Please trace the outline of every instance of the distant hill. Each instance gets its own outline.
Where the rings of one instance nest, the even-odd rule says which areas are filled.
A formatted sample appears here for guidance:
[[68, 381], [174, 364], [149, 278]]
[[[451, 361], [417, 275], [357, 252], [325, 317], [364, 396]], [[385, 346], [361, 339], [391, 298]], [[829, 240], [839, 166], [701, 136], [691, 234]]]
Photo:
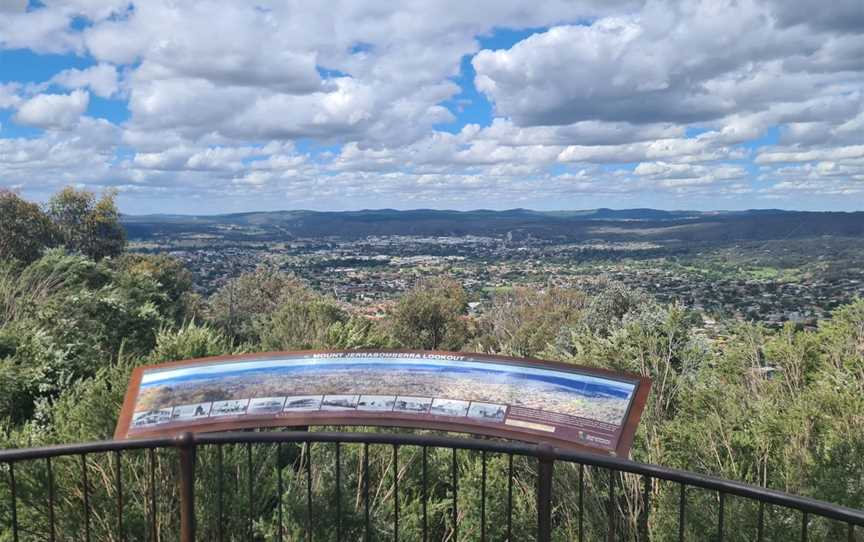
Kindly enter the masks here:
[[122, 219], [130, 238], [144, 240], [168, 235], [187, 234], [217, 235], [227, 239], [266, 240], [336, 237], [349, 239], [374, 235], [461, 236], [470, 235], [571, 240], [637, 240], [707, 242], [783, 239], [826, 235], [839, 236], [864, 236], [864, 212], [806, 212], [775, 210], [721, 211], [708, 212], [643, 209], [600, 209], [574, 211], [535, 211], [526, 209], [461, 211], [421, 209], [403, 211], [387, 209], [335, 212], [323, 212], [303, 210], [243, 213], [219, 215], [124, 215]]

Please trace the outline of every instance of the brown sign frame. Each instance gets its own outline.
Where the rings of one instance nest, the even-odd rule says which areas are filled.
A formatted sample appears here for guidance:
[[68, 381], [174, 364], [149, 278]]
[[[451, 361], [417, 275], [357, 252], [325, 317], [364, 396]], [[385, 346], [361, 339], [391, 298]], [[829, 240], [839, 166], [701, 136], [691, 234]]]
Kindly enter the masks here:
[[[558, 447], [612, 454], [621, 457], [627, 457], [651, 388], [651, 379], [630, 373], [618, 372], [551, 361], [462, 352], [377, 349], [356, 350], [316, 350], [284, 351], [200, 358], [137, 367], [133, 371], [116, 427], [114, 438], [118, 440], [124, 439], [174, 435], [185, 431], [208, 432], [255, 428], [321, 426], [379, 426], [437, 430], [466, 433], [546, 444]], [[417, 415], [393, 411], [380, 412], [353, 410], [349, 411], [319, 410], [285, 416], [281, 412], [270, 417], [252, 416], [248, 418], [170, 423], [170, 427], [153, 427], [133, 430], [132, 423], [134, 410], [140, 394], [142, 379], [146, 371], [219, 363], [265, 360], [282, 357], [345, 356], [360, 356], [373, 357], [374, 353], [392, 357], [399, 355], [427, 356], [429, 360], [445, 361], [448, 356], [461, 358], [465, 361], [485, 362], [519, 367], [548, 369], [632, 384], [634, 389], [618, 430], [614, 446], [606, 448], [583, 444], [570, 438], [562, 438], [553, 433], [501, 424], [497, 425], [468, 418], [455, 418], [428, 413], [421, 418]], [[507, 405], [508, 415], [513, 406]]]

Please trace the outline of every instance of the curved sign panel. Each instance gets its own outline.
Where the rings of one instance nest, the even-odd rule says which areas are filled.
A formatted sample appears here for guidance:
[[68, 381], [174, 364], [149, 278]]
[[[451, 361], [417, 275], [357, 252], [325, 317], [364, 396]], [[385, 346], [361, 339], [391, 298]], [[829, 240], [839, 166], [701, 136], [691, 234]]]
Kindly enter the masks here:
[[650, 380], [636, 376], [551, 362], [462, 353], [415, 351], [310, 351], [209, 358], [142, 367], [134, 371], [114, 437], [121, 438], [273, 426], [346, 425], [396, 426], [458, 431], [582, 448], [627, 456], [648, 393]]

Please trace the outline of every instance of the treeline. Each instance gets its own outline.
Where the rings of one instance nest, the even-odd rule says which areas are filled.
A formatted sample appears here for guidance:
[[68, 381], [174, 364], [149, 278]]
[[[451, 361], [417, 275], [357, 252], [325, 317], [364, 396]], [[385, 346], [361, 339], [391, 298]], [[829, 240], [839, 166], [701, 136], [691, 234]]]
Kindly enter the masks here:
[[[295, 276], [267, 268], [236, 277], [207, 300], [193, 293], [190, 273], [177, 261], [164, 256], [122, 253], [122, 233], [110, 225], [117, 212], [110, 195], [101, 197], [68, 189], [42, 208], [3, 193], [0, 226], [0, 447], [13, 447], [111, 439], [131, 369], [142, 364], [233, 353], [314, 348], [407, 348], [459, 350], [545, 358], [651, 376], [654, 384], [631, 454], [636, 460], [716, 475], [859, 508], [864, 507], [864, 300], [843, 306], [813, 332], [788, 326], [775, 332], [753, 323], [725, 322], [721, 340], [709, 340], [700, 331], [701, 319], [678, 304], [660, 304], [646, 294], [609, 281], [592, 294], [568, 287], [538, 291], [515, 288], [496, 295], [481, 317], [467, 316], [468, 295], [459, 283], [445, 279], [424, 281], [400, 297], [383, 319], [371, 319], [310, 288]], [[304, 449], [256, 449], [250, 460], [241, 447], [225, 449], [227, 510], [234, 511], [224, 528], [241, 540], [247, 528], [244, 488], [255, 478], [254, 529], [256, 539], [273, 539], [280, 499], [289, 540], [300, 539], [306, 525]], [[342, 448], [345, 539], [361, 538], [364, 511], [359, 489], [364, 472], [373, 479], [372, 511], [376, 538], [392, 537], [392, 449], [372, 446], [366, 473], [360, 446]], [[125, 529], [130, 539], [144, 538], [149, 528], [147, 456], [130, 454], [124, 461]], [[333, 539], [333, 447], [311, 446], [315, 539]], [[35, 539], [47, 539], [44, 471], [41, 465], [16, 470], [19, 495], [18, 519]], [[429, 450], [431, 540], [450, 538], [450, 452]], [[399, 498], [403, 540], [418, 539], [421, 505], [418, 450], [399, 450]], [[480, 457], [466, 452], [458, 457], [460, 539], [478, 539]], [[53, 474], [61, 512], [55, 516], [70, 540], [82, 532], [80, 464], [57, 462]], [[111, 458], [89, 457], [92, 508], [103, 513], [93, 520], [94, 540], [113, 540]], [[556, 470], [555, 537], [560, 540], [576, 540], [578, 470], [562, 467]], [[507, 476], [506, 457], [488, 457], [488, 540], [504, 540]], [[514, 499], [515, 540], [530, 539], [534, 520], [534, 463], [517, 460]], [[162, 452], [157, 463], [159, 536], [170, 540], [176, 527], [175, 458]], [[586, 470], [586, 540], [602, 539], [608, 497], [608, 473]], [[657, 483], [652, 489], [651, 539], [676, 539], [678, 488]], [[643, 504], [641, 479], [619, 475], [613, 500], [626, 539], [632, 539]], [[688, 496], [688, 538], [702, 539], [716, 530], [717, 495], [696, 491]], [[727, 540], [752, 540], [755, 532], [756, 507], [729, 498]], [[797, 537], [801, 517], [777, 510], [767, 516], [767, 526], [778, 541]], [[201, 506], [203, 538], [214, 538], [213, 494], [204, 490]], [[810, 540], [844, 538], [845, 526], [813, 521]], [[0, 540], [10, 539], [8, 485], [0, 480]], [[201, 487], [216, 487], [213, 450], [201, 453]], [[285, 480], [282, 494], [277, 496], [277, 468]]]

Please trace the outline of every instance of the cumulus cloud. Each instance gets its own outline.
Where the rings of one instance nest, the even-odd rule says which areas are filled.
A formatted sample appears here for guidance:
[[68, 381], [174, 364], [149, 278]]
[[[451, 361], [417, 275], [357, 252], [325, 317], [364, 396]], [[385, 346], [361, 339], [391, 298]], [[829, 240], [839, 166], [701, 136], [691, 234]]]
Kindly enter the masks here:
[[14, 120], [21, 124], [42, 128], [69, 128], [75, 125], [88, 106], [89, 102], [89, 94], [85, 91], [77, 90], [67, 94], [40, 94], [23, 102], [14, 116]]
[[0, 16], [0, 47], [8, 49], [29, 49], [41, 53], [62, 53], [82, 51], [82, 37], [69, 29], [70, 15], [66, 9], [40, 9], [29, 12], [20, 9], [20, 0], [13, 0], [5, 13]]
[[115, 158], [114, 145], [118, 137], [117, 128], [106, 121], [83, 117], [79, 123], [70, 129], [62, 131], [53, 130], [38, 138], [0, 138], [0, 186], [22, 185], [27, 192], [45, 196], [66, 185], [84, 183], [96, 187], [110, 183], [117, 172], [111, 168]]
[[51, 82], [69, 89], [75, 89], [88, 88], [95, 94], [103, 98], [110, 98], [118, 91], [118, 75], [115, 67], [105, 63], [101, 63], [94, 66], [83, 70], [75, 69], [70, 69], [64, 70], [52, 77]]
[[[837, 45], [848, 38], [819, 34], [799, 25], [780, 27], [775, 24], [776, 17], [765, 3], [745, 0], [740, 2], [708, 0], [681, 3], [653, 0], [637, 15], [604, 18], [590, 25], [559, 26], [532, 36], [509, 49], [481, 52], [472, 59], [477, 75], [476, 86], [494, 102], [498, 111], [521, 125], [565, 124], [588, 120], [689, 123], [717, 119], [733, 113], [760, 111], [778, 102], [797, 101], [825, 93], [825, 85], [860, 81], [860, 74], [853, 76], [845, 72], [848, 66], [814, 65], [822, 57], [833, 59], [846, 53], [847, 47]], [[850, 39], [860, 45], [860, 37]]]

